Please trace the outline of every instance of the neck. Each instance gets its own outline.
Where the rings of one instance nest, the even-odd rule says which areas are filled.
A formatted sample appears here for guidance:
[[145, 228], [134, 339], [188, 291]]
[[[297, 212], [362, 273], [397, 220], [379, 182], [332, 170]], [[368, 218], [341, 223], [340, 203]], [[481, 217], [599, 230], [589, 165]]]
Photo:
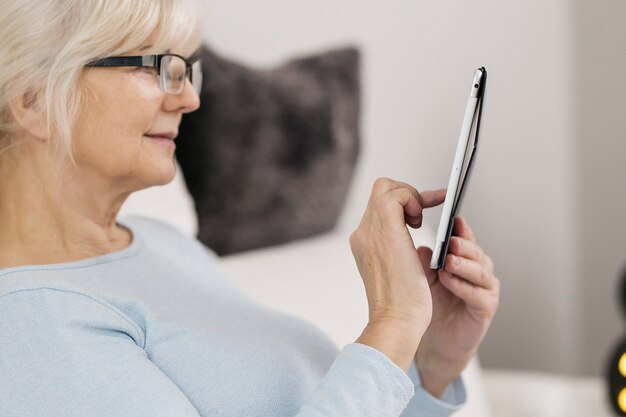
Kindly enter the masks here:
[[114, 191], [88, 174], [73, 167], [58, 171], [58, 177], [44, 164], [22, 156], [2, 155], [0, 162], [0, 175], [2, 179], [0, 183], [0, 268], [33, 264], [46, 264], [72, 261], [105, 254], [121, 249], [130, 243], [131, 237], [129, 232], [116, 224], [116, 217], [129, 192]]

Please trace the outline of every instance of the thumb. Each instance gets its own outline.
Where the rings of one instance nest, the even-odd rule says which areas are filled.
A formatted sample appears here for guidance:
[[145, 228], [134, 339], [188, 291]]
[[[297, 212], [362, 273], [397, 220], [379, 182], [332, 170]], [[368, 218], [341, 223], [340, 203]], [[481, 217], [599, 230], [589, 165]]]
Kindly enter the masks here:
[[417, 250], [418, 256], [420, 260], [425, 276], [426, 275], [429, 285], [430, 286], [434, 285], [438, 278], [438, 271], [430, 269], [430, 262], [432, 255], [432, 251], [430, 248], [421, 246]]

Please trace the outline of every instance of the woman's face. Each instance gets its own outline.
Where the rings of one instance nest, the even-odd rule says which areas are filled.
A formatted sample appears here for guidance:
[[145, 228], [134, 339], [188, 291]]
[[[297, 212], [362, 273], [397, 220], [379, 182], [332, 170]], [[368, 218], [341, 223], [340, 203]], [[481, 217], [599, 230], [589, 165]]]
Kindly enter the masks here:
[[[108, 68], [86, 68], [83, 78], [84, 101], [73, 134], [73, 150], [81, 174], [111, 183], [114, 187], [132, 191], [154, 185], [161, 185], [170, 182], [175, 174], [174, 156], [176, 135], [183, 114], [196, 110], [199, 106], [199, 98], [189, 81], [180, 95], [167, 94], [159, 89], [155, 71], [151, 69], [132, 67]], [[145, 47], [128, 55], [144, 55]]]

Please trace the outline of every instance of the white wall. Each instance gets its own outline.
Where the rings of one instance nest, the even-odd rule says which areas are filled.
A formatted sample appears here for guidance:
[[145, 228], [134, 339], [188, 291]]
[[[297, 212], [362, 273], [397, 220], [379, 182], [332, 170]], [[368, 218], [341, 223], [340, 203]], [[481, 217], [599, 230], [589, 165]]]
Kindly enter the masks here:
[[577, 184], [577, 204], [580, 210], [580, 229], [581, 243], [578, 259], [580, 286], [580, 303], [582, 314], [582, 338], [584, 350], [583, 365], [586, 370], [594, 372], [604, 371], [609, 350], [614, 348], [620, 338], [626, 338], [626, 319], [622, 313], [616, 291], [619, 287], [618, 275], [626, 274], [626, 18], [626, 0], [608, 0], [600, 3], [587, 0], [577, 0], [575, 41], [576, 49], [576, 92]]
[[[357, 43], [363, 52], [364, 117], [363, 121], [364, 149], [343, 224], [356, 227], [375, 177], [387, 176], [412, 183], [420, 189], [445, 186], [473, 70], [484, 65], [490, 72], [478, 160], [462, 212], [470, 220], [485, 250], [493, 256], [502, 285], [501, 309], [480, 354], [485, 366], [530, 368], [571, 373], [596, 373], [616, 330], [600, 330], [599, 322], [617, 323], [610, 295], [619, 255], [624, 263], [624, 199], [623, 128], [624, 97], [623, 80], [619, 94], [611, 90], [618, 69], [604, 70], [624, 49], [624, 0], [576, 0], [477, 1], [267, 0], [258, 3], [240, 0], [204, 0], [207, 11], [206, 40], [222, 54], [255, 66], [272, 66], [289, 57], [348, 43]], [[599, 19], [612, 17], [612, 30], [596, 37], [611, 42], [604, 55], [583, 40], [599, 26], [585, 20], [589, 13]], [[603, 69], [593, 72], [601, 77], [602, 89], [595, 91], [580, 68], [589, 68], [598, 58]], [[588, 139], [602, 126], [602, 148]], [[618, 189], [609, 198], [601, 184], [610, 184]], [[587, 294], [592, 294], [594, 317], [589, 317]], [[439, 216], [435, 210], [426, 221], [434, 228]], [[603, 201], [610, 206], [608, 210], [598, 210]], [[607, 9], [603, 13], [592, 13], [595, 7]], [[608, 103], [601, 97], [609, 93]], [[598, 278], [604, 284], [595, 287]]]

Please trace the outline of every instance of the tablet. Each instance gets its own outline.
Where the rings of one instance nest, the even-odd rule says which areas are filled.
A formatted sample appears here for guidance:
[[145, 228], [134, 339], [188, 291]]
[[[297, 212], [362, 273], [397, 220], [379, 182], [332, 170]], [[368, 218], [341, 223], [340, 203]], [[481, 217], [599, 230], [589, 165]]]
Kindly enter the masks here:
[[449, 241], [453, 231], [454, 219], [458, 212], [476, 151], [487, 76], [486, 68], [482, 67], [475, 71], [458, 142], [438, 230], [430, 265], [430, 269], [439, 269], [443, 268], [448, 250]]

